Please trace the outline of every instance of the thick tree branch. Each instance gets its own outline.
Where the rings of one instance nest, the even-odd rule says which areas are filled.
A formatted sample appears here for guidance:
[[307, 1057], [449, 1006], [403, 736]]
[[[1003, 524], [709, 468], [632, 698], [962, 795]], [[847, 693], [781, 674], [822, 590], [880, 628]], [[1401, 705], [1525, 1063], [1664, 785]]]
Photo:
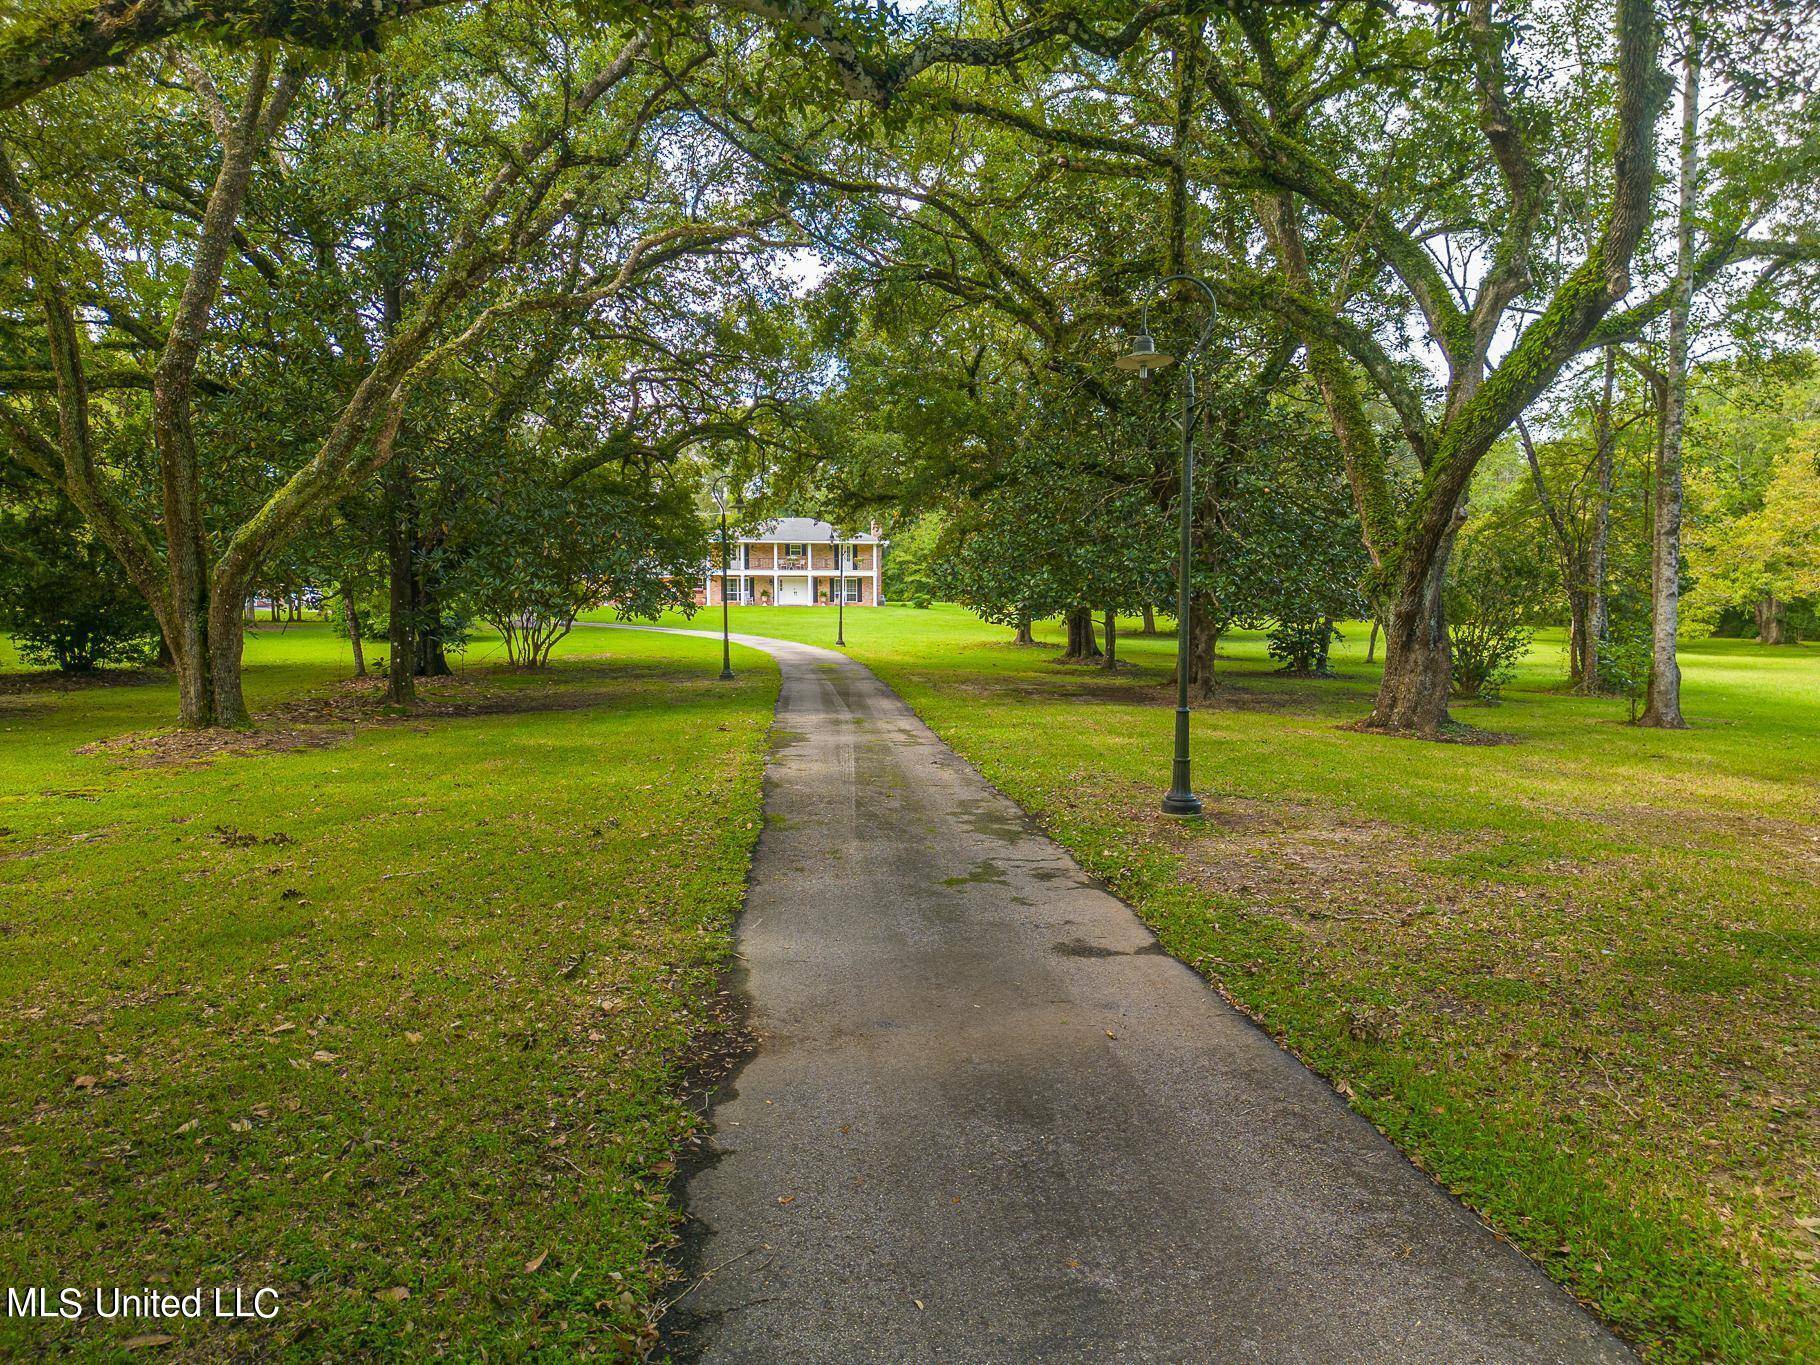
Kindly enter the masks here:
[[1464, 365], [1471, 352], [1471, 328], [1468, 316], [1454, 300], [1443, 276], [1421, 244], [1402, 230], [1379, 204], [1345, 179], [1294, 138], [1276, 128], [1247, 102], [1236, 78], [1215, 58], [1206, 62], [1206, 84], [1239, 139], [1258, 159], [1258, 172], [1275, 187], [1297, 194], [1365, 239], [1394, 271], [1421, 311], [1437, 343], [1453, 366]]
[[187, 31], [205, 30], [243, 41], [280, 39], [300, 46], [333, 50], [373, 49], [382, 25], [456, 0], [327, 0], [305, 5], [282, 0], [41, 0], [39, 16], [14, 22], [0, 42], [0, 109], [13, 107], [39, 92], [96, 69], [119, 65], [147, 46]]
[[1470, 314], [1471, 352], [1458, 363], [1448, 397], [1448, 411], [1453, 411], [1474, 393], [1483, 376], [1485, 361], [1507, 307], [1533, 282], [1529, 255], [1547, 198], [1547, 183], [1510, 102], [1504, 70], [1504, 35], [1491, 21], [1491, 0], [1470, 0], [1468, 31], [1480, 127], [1505, 183], [1509, 199], [1508, 218], [1495, 243], [1492, 266], [1481, 283]]
[[993, 38], [941, 34], [924, 38], [897, 52], [874, 50], [852, 34], [851, 17], [807, 0], [715, 0], [720, 8], [742, 11], [783, 24], [809, 37], [833, 63], [845, 94], [883, 106], [919, 74], [936, 66], [997, 67], [1011, 65], [1048, 42], [1064, 41], [1100, 57], [1113, 57], [1130, 49], [1161, 21], [1179, 15], [1203, 13], [1212, 7], [1208, 0], [1149, 0], [1117, 28], [1102, 29], [1083, 14], [1060, 5]]
[[[307, 5], [288, 0], [43, 0], [43, 14], [15, 23], [0, 41], [0, 109], [13, 107], [37, 93], [92, 70], [119, 65], [146, 47], [176, 35], [200, 30], [242, 41], [278, 39], [302, 47], [329, 50], [375, 50], [387, 24], [452, 3], [456, 0], [317, 0]], [[1104, 58], [1130, 49], [1163, 19], [1210, 9], [1209, 0], [1149, 0], [1118, 26], [1103, 27], [1081, 12], [1062, 4], [995, 37], [936, 34], [896, 50], [863, 36], [864, 24], [856, 12], [805, 0], [694, 0], [700, 8], [738, 11], [776, 22], [802, 34], [828, 57], [846, 94], [882, 105], [923, 72], [937, 66], [1010, 66], [1047, 43], [1064, 41]]]

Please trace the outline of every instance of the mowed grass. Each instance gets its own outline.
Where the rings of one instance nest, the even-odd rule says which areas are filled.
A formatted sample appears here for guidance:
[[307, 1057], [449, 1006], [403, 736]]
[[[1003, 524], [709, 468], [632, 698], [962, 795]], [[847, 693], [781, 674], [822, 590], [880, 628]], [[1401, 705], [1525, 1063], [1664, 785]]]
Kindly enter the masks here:
[[[1056, 664], [1057, 648], [1016, 648], [1006, 631], [942, 606], [848, 611], [848, 652], [874, 667], [943, 736], [1134, 905], [1178, 955], [1328, 1078], [1381, 1129], [1656, 1360], [1820, 1360], [1820, 1302], [1815, 1275], [1820, 1223], [1820, 1013], [1820, 648], [1702, 640], [1685, 647], [1687, 733], [1630, 728], [1624, 703], [1565, 695], [1559, 638], [1540, 639], [1502, 705], [1457, 705], [1457, 718], [1518, 741], [1491, 747], [1397, 741], [1342, 728], [1366, 713], [1378, 670], [1363, 663], [1366, 631], [1349, 627], [1334, 681], [1281, 678], [1253, 633], [1222, 641], [1221, 698], [1193, 718], [1195, 776], [1209, 813], [1196, 824], [1170, 823], [1155, 810], [1169, 777], [1173, 640], [1124, 636], [1119, 673]], [[831, 645], [835, 613], [813, 608], [735, 608], [734, 629]]]
[[[130, 751], [76, 752], [93, 741], [171, 725], [175, 691], [162, 680], [51, 690], [0, 672], [0, 1168], [7, 1188], [2, 1277], [8, 1286], [205, 1287], [276, 1288], [279, 1314], [271, 1323], [96, 1321], [0, 1320], [0, 1355], [110, 1357], [144, 1334], [170, 1334], [183, 1358], [509, 1358], [631, 1353], [663, 1293], [672, 1153], [694, 1120], [681, 1086], [693, 1039], [705, 1030], [759, 822], [759, 782], [777, 678], [765, 657], [741, 651], [739, 683], [716, 683], [717, 645], [630, 632], [577, 631], [546, 680], [489, 669], [498, 642], [479, 639], [447, 701], [484, 693], [490, 712], [336, 728], [321, 746], [160, 765]], [[254, 709], [333, 695], [346, 672], [345, 645], [316, 626], [257, 632], [247, 646]]]

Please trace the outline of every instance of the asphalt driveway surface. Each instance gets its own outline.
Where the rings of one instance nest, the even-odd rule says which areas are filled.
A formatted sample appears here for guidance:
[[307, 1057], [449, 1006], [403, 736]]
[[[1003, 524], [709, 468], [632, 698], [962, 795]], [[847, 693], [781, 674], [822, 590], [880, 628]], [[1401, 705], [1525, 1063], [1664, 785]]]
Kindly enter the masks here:
[[1150, 931], [933, 734], [866, 668], [840, 654], [793, 643], [735, 637], [774, 655], [783, 675], [761, 837], [737, 942], [756, 1049], [713, 1108], [713, 1154], [686, 1183], [691, 1288], [664, 1323], [666, 1345], [678, 1355], [716, 1361], [1517, 1361], [1629, 1361], [1625, 1348], [1529, 1262], [1411, 1164], [1313, 1074], [1158, 947]]

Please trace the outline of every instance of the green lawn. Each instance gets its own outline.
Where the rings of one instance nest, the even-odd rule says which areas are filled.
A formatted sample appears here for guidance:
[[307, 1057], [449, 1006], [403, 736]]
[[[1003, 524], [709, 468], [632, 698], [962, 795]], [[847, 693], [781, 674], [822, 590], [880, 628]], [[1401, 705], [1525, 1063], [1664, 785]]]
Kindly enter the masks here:
[[281, 1313], [271, 1325], [0, 1321], [0, 1355], [111, 1355], [138, 1334], [170, 1332], [184, 1357], [423, 1357], [451, 1347], [466, 1359], [622, 1352], [634, 1344], [664, 1290], [668, 1162], [691, 1121], [678, 1074], [708, 1012], [759, 821], [759, 780], [777, 677], [762, 655], [742, 653], [740, 683], [717, 684], [717, 645], [630, 632], [578, 631], [547, 681], [488, 668], [498, 642], [478, 640], [463, 678], [433, 695], [439, 716], [352, 726], [343, 652], [322, 627], [258, 632], [248, 644], [250, 700], [287, 751], [174, 756], [130, 747], [81, 754], [90, 742], [170, 725], [175, 691], [163, 681], [49, 691], [9, 666], [0, 682], [0, 1164], [10, 1193], [1, 1263], [8, 1286], [275, 1286]]
[[[1155, 811], [1169, 772], [1172, 641], [1124, 637], [1120, 673], [1055, 664], [1055, 648], [1023, 649], [954, 608], [848, 611], [848, 649], [896, 687], [929, 723], [1141, 911], [1168, 945], [1327, 1077], [1400, 1145], [1656, 1359], [1820, 1359], [1820, 1293], [1816, 1293], [1820, 1067], [1820, 649], [1710, 640], [1686, 648], [1686, 734], [1629, 728], [1623, 702], [1561, 695], [1561, 639], [1542, 639], [1501, 706], [1458, 706], [1458, 717], [1520, 741], [1490, 748], [1397, 741], [1341, 728], [1366, 712], [1376, 669], [1363, 664], [1364, 631], [1349, 631], [1332, 682], [1275, 677], [1258, 635], [1223, 641], [1223, 697], [1194, 718], [1196, 779], [1210, 812], [1198, 826], [1170, 823]], [[735, 608], [735, 629], [832, 644], [833, 613], [819, 608]]]

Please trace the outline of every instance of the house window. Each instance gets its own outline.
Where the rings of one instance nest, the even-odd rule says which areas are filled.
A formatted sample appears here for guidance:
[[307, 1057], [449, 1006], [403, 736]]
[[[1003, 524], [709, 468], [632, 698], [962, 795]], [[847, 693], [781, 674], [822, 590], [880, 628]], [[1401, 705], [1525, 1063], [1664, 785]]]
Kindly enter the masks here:
[[844, 580], [845, 601], [850, 604], [859, 604], [862, 600], [862, 588], [863, 580], [854, 578]]
[[784, 543], [783, 548], [783, 553], [786, 558], [803, 558], [806, 554], [806, 544], [800, 543]]

